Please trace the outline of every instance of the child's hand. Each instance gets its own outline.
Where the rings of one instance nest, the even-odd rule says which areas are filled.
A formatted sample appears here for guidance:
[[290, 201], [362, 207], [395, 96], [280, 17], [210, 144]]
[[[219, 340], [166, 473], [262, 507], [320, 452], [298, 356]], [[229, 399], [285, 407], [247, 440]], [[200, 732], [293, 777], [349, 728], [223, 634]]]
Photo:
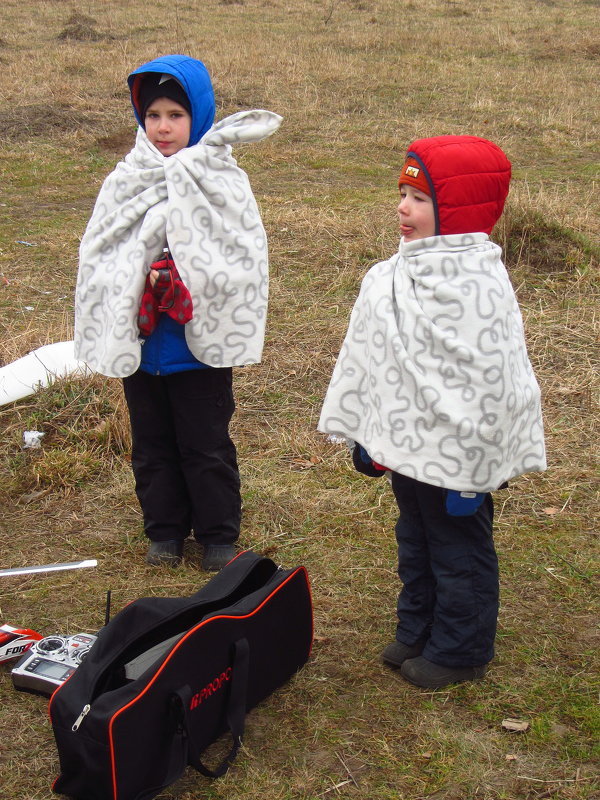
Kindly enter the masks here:
[[162, 259], [154, 262], [150, 265], [146, 280], [138, 317], [138, 325], [142, 336], [150, 336], [157, 326], [161, 312], [165, 312], [177, 322], [183, 325], [190, 321], [193, 315], [193, 306], [190, 294], [180, 278], [173, 260], [166, 256]]
[[148, 277], [151, 289], [157, 298], [161, 298], [169, 288], [173, 288], [174, 282], [173, 272], [167, 260], [155, 262], [150, 266], [150, 271]]
[[356, 443], [352, 451], [353, 465], [357, 471], [370, 477], [380, 477], [384, 475], [386, 471], [386, 468], [373, 462], [366, 450], [358, 443]]

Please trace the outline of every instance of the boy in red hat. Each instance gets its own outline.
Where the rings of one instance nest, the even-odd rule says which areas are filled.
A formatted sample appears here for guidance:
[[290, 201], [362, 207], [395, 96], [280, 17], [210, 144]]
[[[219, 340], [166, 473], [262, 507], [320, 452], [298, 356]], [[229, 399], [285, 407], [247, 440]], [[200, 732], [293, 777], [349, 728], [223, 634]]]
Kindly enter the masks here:
[[415, 141], [408, 150], [399, 181], [401, 197], [398, 209], [402, 237], [397, 255], [372, 267], [363, 280], [318, 422], [320, 431], [350, 440], [355, 468], [366, 475], [380, 476], [389, 471], [400, 514], [396, 527], [398, 567], [402, 588], [398, 598], [396, 640], [383, 651], [383, 660], [416, 685], [430, 689], [483, 677], [494, 654], [499, 595], [498, 564], [492, 534], [493, 492], [521, 473], [546, 469], [540, 393], [527, 353], [520, 310], [498, 247], [488, 237], [502, 212], [509, 187], [512, 166], [501, 149], [493, 143], [475, 136], [443, 136]]

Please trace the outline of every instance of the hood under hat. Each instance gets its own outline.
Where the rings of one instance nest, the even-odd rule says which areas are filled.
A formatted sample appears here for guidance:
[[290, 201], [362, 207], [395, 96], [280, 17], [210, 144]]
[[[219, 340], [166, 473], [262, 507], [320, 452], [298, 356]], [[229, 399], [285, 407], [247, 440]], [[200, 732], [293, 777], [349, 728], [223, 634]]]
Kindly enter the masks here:
[[398, 184], [408, 184], [428, 194], [433, 200], [437, 235], [483, 232], [489, 235], [502, 213], [508, 192], [511, 175], [511, 164], [502, 150], [492, 142], [476, 136], [453, 136], [449, 135], [416, 140], [409, 146]]
[[128, 76], [128, 81], [135, 118], [140, 126], [144, 127], [145, 110], [154, 99], [165, 96], [177, 102], [189, 111], [192, 117], [190, 138], [187, 146], [195, 145], [213, 124], [216, 110], [213, 86], [208, 71], [202, 62], [189, 56], [179, 55], [166, 55], [141, 65]]

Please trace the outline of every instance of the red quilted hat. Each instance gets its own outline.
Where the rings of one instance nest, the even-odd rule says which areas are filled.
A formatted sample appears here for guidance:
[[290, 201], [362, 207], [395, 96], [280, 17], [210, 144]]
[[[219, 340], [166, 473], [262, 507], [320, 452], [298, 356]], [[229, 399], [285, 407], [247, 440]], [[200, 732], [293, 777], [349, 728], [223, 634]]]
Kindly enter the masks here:
[[505, 154], [497, 145], [483, 138], [472, 136], [439, 136], [415, 141], [410, 145], [399, 181], [400, 185], [407, 183], [424, 191], [432, 197], [434, 205], [437, 235], [480, 232], [489, 234], [501, 215], [508, 192], [511, 174], [511, 165]]

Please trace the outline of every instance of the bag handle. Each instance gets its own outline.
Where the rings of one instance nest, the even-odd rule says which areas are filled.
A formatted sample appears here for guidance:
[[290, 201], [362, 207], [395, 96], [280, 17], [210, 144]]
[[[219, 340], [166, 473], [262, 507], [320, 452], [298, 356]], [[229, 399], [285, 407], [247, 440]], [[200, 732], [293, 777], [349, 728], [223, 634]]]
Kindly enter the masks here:
[[244, 732], [245, 723], [249, 657], [249, 644], [245, 637], [233, 643], [234, 650], [229, 693], [227, 704], [226, 718], [233, 741], [232, 748], [219, 765], [213, 769], [206, 767], [201, 760], [200, 753], [193, 751], [194, 743], [189, 729], [188, 718], [192, 691], [187, 685], [175, 693], [173, 699], [180, 704], [181, 712], [180, 721], [188, 742], [188, 763], [206, 777], [215, 778], [223, 776], [228, 770], [236, 757], [241, 745]]

